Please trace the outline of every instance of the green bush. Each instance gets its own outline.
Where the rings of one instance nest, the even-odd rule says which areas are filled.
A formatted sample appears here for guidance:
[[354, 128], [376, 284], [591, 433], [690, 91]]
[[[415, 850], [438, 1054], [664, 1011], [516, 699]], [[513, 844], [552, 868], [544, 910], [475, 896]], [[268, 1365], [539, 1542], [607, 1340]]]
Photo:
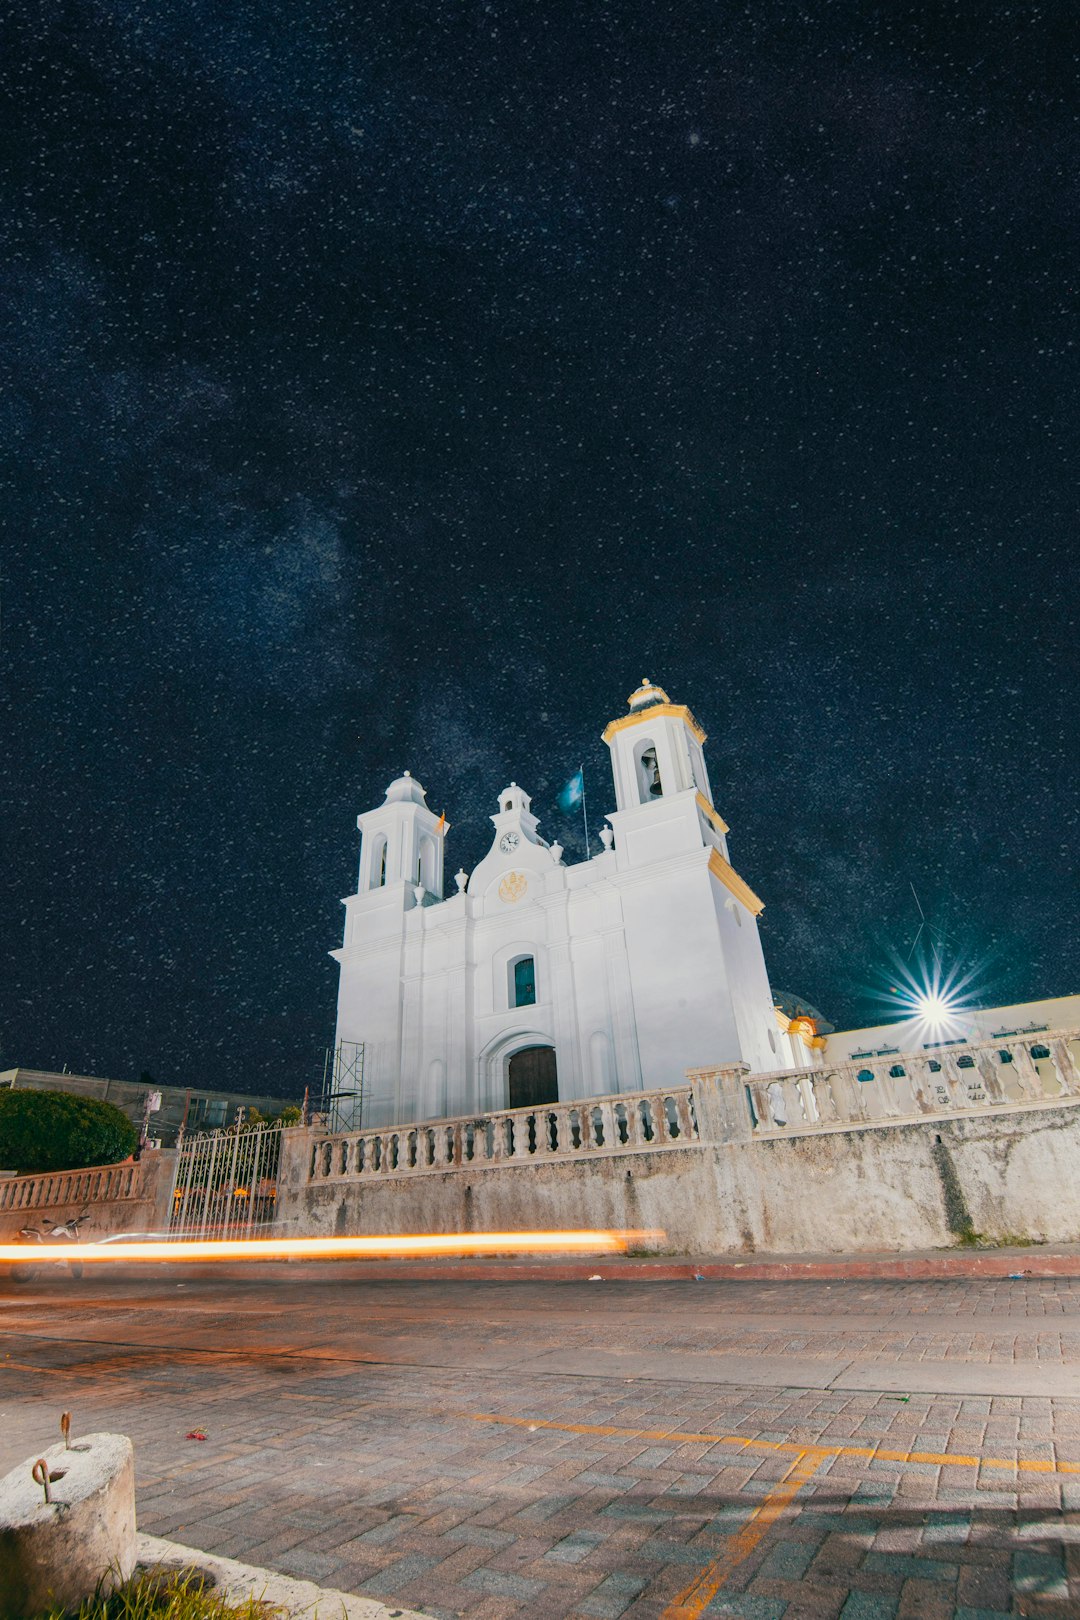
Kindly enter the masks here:
[[8, 1089], [0, 1091], [0, 1169], [28, 1172], [60, 1171], [116, 1163], [131, 1154], [139, 1140], [135, 1127], [119, 1109], [107, 1102], [61, 1092]]

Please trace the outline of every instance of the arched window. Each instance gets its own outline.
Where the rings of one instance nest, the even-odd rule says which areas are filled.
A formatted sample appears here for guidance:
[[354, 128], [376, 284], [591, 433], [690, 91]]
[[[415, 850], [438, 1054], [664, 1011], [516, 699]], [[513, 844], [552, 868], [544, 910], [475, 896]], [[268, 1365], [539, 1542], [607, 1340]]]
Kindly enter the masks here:
[[1030, 1055], [1033, 1060], [1037, 1061], [1049, 1059], [1051, 1055], [1050, 1050], [1045, 1044], [1036, 1044], [1031, 1047], [1030, 1051]]
[[523, 956], [510, 963], [510, 1004], [514, 1007], [530, 1006], [536, 1004], [536, 988], [535, 959], [531, 956]]
[[381, 836], [376, 841], [372, 854], [371, 879], [371, 888], [378, 888], [386, 885], [387, 878], [387, 865], [388, 851], [387, 840], [385, 836]]
[[866, 1069], [860, 1069], [857, 1074], [857, 1080], [864, 1083], [873, 1081], [875, 1077], [873, 1071]]
[[651, 739], [645, 738], [635, 749], [635, 766], [638, 794], [640, 803], [648, 803], [663, 794], [663, 786], [658, 761], [656, 745]]

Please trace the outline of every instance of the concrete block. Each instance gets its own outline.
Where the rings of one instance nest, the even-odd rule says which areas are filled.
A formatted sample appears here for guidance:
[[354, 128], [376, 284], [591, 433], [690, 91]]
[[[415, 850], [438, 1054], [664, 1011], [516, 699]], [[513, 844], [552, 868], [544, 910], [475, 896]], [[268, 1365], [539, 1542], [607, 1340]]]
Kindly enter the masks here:
[[72, 1442], [70, 1450], [58, 1443], [39, 1454], [49, 1470], [51, 1503], [45, 1501], [43, 1487], [33, 1479], [34, 1456], [0, 1479], [0, 1591], [4, 1595], [6, 1620], [29, 1620], [53, 1604], [75, 1608], [98, 1588], [109, 1592], [132, 1573], [136, 1560], [134, 1461], [131, 1440], [121, 1435], [97, 1432]]
[[[268, 1605], [281, 1620], [425, 1620], [421, 1614], [395, 1606], [391, 1610], [375, 1599], [317, 1586], [309, 1581], [284, 1576], [272, 1571], [154, 1537], [139, 1534], [137, 1541], [140, 1567], [153, 1575], [172, 1576], [192, 1575], [203, 1580], [223, 1601], [238, 1605], [251, 1599]], [[433, 1560], [424, 1560], [429, 1567]]]

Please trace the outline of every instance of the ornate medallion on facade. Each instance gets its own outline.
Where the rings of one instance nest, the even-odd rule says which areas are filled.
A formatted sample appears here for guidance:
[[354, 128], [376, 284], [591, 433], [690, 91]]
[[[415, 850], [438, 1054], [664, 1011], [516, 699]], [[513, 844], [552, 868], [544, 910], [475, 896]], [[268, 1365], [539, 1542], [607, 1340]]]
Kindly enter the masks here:
[[500, 899], [507, 903], [514, 903], [525, 895], [528, 885], [525, 874], [518, 872], [511, 872], [504, 877], [499, 885], [498, 892]]

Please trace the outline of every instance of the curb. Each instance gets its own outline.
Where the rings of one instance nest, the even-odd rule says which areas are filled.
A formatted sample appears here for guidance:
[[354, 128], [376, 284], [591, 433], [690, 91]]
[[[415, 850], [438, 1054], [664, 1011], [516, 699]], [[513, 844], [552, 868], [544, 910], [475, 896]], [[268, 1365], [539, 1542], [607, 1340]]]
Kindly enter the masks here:
[[350, 1268], [350, 1280], [411, 1281], [571, 1282], [599, 1281], [638, 1283], [678, 1281], [939, 1280], [954, 1278], [1045, 1278], [1080, 1277], [1080, 1253], [1036, 1249], [927, 1253], [923, 1254], [816, 1257], [661, 1259], [642, 1258], [551, 1261], [467, 1261], [365, 1262]]
[[163, 1539], [139, 1533], [136, 1538], [138, 1573], [194, 1571], [212, 1578], [214, 1592], [227, 1602], [239, 1604], [251, 1597], [266, 1602], [282, 1620], [426, 1620], [414, 1611], [388, 1607], [377, 1600], [322, 1587], [308, 1581], [295, 1579]]

